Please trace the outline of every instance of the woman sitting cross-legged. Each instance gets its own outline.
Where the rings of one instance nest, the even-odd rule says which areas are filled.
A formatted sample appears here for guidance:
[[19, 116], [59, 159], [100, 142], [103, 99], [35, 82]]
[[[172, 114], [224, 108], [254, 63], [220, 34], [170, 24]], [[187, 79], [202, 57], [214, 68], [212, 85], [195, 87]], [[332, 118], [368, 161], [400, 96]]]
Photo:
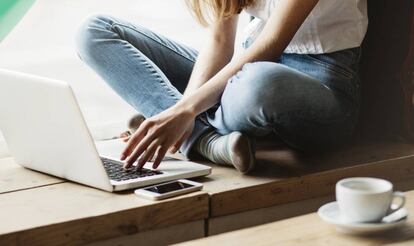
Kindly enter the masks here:
[[[360, 54], [360, 46], [367, 28], [366, 0], [187, 0], [188, 5], [200, 23], [209, 27], [210, 31], [205, 46], [200, 52], [155, 33], [145, 28], [114, 17], [102, 15], [90, 17], [80, 29], [78, 39], [78, 50], [80, 57], [106, 81], [118, 94], [146, 118], [129, 140], [121, 159], [126, 160], [125, 167], [130, 167], [137, 159], [139, 168], [155, 156], [153, 167], [157, 168], [167, 151], [175, 152], [179, 150], [190, 159], [200, 155], [216, 163], [233, 166], [242, 173], [246, 173], [254, 167], [255, 162], [253, 141], [257, 137], [272, 134], [275, 140], [284, 142], [291, 147], [300, 151], [326, 151], [344, 144], [351, 138], [357, 119], [360, 100], [358, 66]], [[238, 15], [243, 10], [255, 17], [248, 27], [250, 33], [243, 43], [244, 49], [241, 54], [234, 55], [234, 46]]]

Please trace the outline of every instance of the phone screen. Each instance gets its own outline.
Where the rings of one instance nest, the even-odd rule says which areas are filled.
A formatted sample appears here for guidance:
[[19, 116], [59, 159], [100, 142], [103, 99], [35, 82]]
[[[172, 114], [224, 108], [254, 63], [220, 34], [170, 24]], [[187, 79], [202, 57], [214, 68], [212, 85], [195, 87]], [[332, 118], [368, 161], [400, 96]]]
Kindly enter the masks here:
[[192, 185], [176, 181], [177, 182], [173, 182], [165, 184], [155, 186], [143, 189], [145, 190], [156, 193], [160, 194], [164, 194], [169, 192], [183, 189], [194, 186]]

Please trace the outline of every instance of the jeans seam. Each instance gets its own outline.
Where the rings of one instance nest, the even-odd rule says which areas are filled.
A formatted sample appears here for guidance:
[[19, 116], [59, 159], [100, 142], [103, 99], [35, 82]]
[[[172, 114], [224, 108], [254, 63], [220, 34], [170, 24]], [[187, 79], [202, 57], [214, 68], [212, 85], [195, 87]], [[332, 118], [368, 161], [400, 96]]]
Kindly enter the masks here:
[[154, 68], [154, 65], [150, 64], [147, 60], [140, 55], [139, 57], [143, 63], [150, 71], [160, 82], [161, 85], [165, 88], [166, 88], [169, 93], [169, 97], [170, 96], [177, 101], [181, 100], [180, 99], [176, 97], [176, 96], [169, 86], [166, 83], [163, 78], [159, 75], [158, 71]]
[[120, 26], [134, 31], [146, 37], [155, 42], [168, 49], [180, 56], [190, 61], [191, 62], [195, 63], [195, 60], [194, 60], [187, 56], [181, 53], [175, 49], [159, 41], [144, 33], [132, 27], [119, 23], [116, 22], [111, 25], [111, 29], [112, 29], [116, 26]]
[[338, 65], [331, 64], [327, 62], [319, 60], [311, 55], [307, 55], [313, 62], [333, 72], [341, 74], [347, 78], [349, 79], [353, 79], [355, 76], [355, 75]]

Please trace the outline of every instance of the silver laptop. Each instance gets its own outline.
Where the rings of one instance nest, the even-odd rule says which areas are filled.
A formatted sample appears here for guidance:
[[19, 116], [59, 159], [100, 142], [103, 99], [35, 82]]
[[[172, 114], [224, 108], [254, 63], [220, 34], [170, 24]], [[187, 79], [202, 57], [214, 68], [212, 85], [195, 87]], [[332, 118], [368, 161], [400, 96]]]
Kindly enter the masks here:
[[[171, 180], [209, 175], [211, 171], [210, 167], [187, 161], [175, 160], [164, 160], [157, 170], [152, 170], [150, 162], [141, 170], [134, 169], [124, 170], [120, 161], [115, 158], [100, 156], [82, 115], [76, 99], [68, 83], [5, 70], [0, 70], [0, 128], [5, 138], [12, 155], [18, 164], [28, 168], [108, 191], [116, 191], [146, 186]], [[121, 141], [112, 141], [114, 144], [112, 152], [123, 148]], [[105, 150], [111, 150], [111, 146], [106, 145]]]

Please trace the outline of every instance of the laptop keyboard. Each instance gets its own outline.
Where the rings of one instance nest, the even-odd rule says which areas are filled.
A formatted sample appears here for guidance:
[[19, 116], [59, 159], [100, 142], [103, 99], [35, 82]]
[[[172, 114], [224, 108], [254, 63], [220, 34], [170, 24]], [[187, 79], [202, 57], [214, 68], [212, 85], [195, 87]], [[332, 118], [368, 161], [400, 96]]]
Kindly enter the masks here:
[[133, 167], [129, 169], [124, 169], [121, 162], [101, 157], [102, 162], [105, 169], [108, 175], [111, 180], [120, 181], [121, 181], [140, 178], [157, 175], [162, 174], [162, 172], [160, 171], [147, 169], [143, 168], [140, 170], [136, 169], [138, 168]]

